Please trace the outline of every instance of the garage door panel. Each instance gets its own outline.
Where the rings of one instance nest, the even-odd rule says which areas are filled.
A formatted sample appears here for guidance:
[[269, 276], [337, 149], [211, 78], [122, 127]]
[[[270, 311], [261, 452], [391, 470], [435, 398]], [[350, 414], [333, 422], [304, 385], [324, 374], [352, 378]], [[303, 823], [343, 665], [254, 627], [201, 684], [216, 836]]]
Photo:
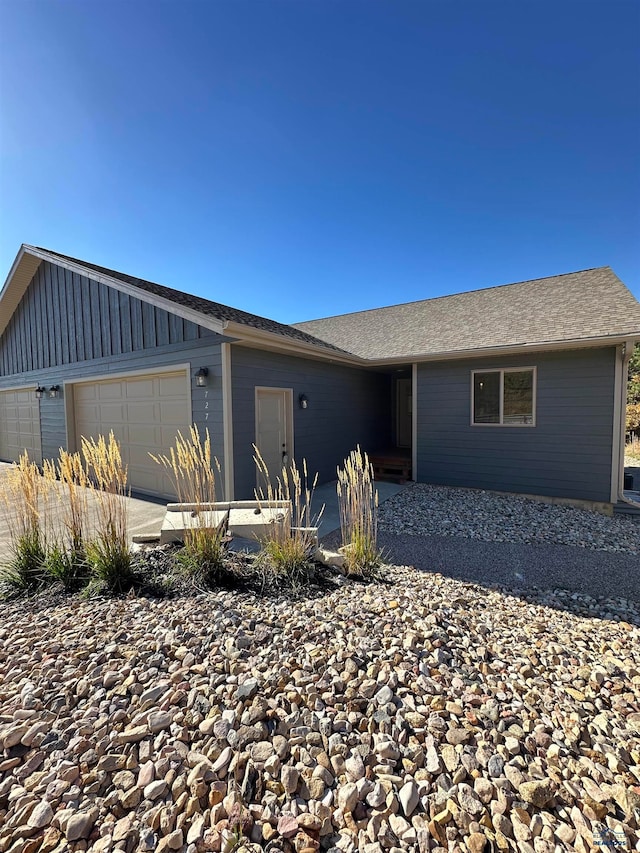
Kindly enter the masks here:
[[158, 411], [156, 404], [152, 401], [146, 402], [137, 402], [135, 403], [129, 402], [126, 408], [126, 419], [128, 423], [144, 424], [153, 425], [157, 419]]
[[98, 390], [98, 399], [102, 402], [106, 402], [112, 400], [121, 400], [124, 395], [123, 392], [123, 387], [124, 383], [121, 381], [108, 381], [97, 386]]
[[159, 389], [159, 393], [161, 397], [167, 397], [176, 396], [179, 394], [181, 381], [180, 377], [176, 376], [168, 376], [164, 377], [159, 377], [158, 381]]
[[30, 459], [40, 464], [42, 460], [39, 400], [35, 396], [35, 389], [22, 389], [20, 390], [0, 392], [0, 458], [11, 461], [17, 461], [22, 453], [26, 450]]
[[129, 464], [138, 468], [148, 468], [156, 473], [157, 464], [150, 460], [149, 453], [155, 451], [148, 445], [146, 446], [130, 446], [128, 452]]
[[76, 386], [74, 396], [76, 427], [86, 435], [96, 436], [100, 433], [107, 435], [111, 428], [120, 444], [123, 461], [128, 467], [129, 483], [133, 489], [173, 497], [170, 481], [166, 478], [161, 467], [150, 458], [149, 451], [155, 455], [166, 453], [175, 440], [178, 429], [187, 435], [190, 423], [190, 412], [188, 404], [188, 381], [184, 371], [173, 374], [153, 374], [125, 379], [114, 379]]
[[185, 405], [177, 402], [170, 402], [166, 400], [160, 404], [160, 419], [163, 424], [175, 424], [179, 425], [185, 423]]
[[74, 386], [74, 397], [77, 402], [88, 403], [89, 401], [98, 399], [98, 386], [80, 385]]
[[140, 399], [153, 398], [156, 394], [156, 381], [152, 378], [144, 378], [142, 379], [130, 380], [125, 383], [125, 396], [129, 399]]
[[164, 448], [168, 448], [175, 444], [177, 437], [178, 431], [180, 431], [184, 438], [189, 438], [189, 425], [166, 425], [161, 427], [160, 443]]
[[130, 423], [128, 426], [128, 440], [131, 445], [139, 445], [145, 447], [158, 445], [160, 442], [160, 431], [156, 428], [151, 428], [144, 425]]

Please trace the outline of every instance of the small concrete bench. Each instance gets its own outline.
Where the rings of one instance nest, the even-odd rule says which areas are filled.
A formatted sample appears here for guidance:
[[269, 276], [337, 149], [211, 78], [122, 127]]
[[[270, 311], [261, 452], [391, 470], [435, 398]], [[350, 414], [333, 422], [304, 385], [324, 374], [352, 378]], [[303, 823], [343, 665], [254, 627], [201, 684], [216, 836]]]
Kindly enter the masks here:
[[224, 526], [233, 537], [262, 540], [275, 523], [284, 525], [291, 516], [291, 504], [286, 501], [259, 502], [255, 501], [233, 501], [201, 504], [176, 503], [168, 505], [160, 536], [160, 545], [184, 541], [186, 531], [204, 527], [218, 530]]

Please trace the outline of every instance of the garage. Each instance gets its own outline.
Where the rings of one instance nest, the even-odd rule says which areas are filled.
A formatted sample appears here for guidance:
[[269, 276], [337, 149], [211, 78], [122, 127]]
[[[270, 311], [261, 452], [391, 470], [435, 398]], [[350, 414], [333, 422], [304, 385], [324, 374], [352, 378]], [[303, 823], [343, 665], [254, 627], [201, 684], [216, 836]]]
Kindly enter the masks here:
[[35, 396], [35, 388], [29, 388], [0, 392], [0, 459], [7, 461], [17, 461], [26, 448], [30, 459], [40, 464], [42, 460], [39, 401]]
[[186, 371], [131, 376], [73, 385], [73, 397], [76, 443], [80, 447], [80, 436], [95, 438], [101, 434], [107, 436], [111, 430], [120, 444], [123, 461], [128, 467], [129, 482], [133, 490], [171, 498], [175, 497], [171, 484], [163, 469], [150, 458], [149, 453], [165, 453], [174, 443], [178, 431], [188, 432], [191, 420], [189, 388]]

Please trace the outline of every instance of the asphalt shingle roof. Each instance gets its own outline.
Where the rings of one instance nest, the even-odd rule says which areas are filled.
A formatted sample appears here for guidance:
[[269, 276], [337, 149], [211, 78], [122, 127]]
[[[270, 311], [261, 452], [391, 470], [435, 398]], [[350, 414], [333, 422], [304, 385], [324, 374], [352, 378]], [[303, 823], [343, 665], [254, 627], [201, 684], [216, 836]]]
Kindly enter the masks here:
[[394, 358], [418, 358], [465, 351], [621, 336], [640, 339], [640, 304], [608, 266], [489, 288], [287, 325], [216, 302], [46, 249], [40, 249], [48, 254], [117, 280], [210, 317], [236, 323], [337, 352], [376, 361]]
[[332, 351], [339, 351], [339, 347], [314, 337], [312, 333], [219, 303], [156, 283], [145, 280], [47, 249], [36, 247], [41, 251], [106, 276], [116, 279], [154, 295], [170, 300], [178, 305], [197, 311], [204, 315], [223, 321], [230, 321], [261, 330], [274, 333], [292, 339], [322, 347]]
[[428, 356], [477, 349], [558, 342], [624, 335], [640, 338], [640, 304], [610, 268], [606, 266], [598, 268], [452, 295], [298, 323], [295, 327], [364, 358], [376, 360], [388, 358]]

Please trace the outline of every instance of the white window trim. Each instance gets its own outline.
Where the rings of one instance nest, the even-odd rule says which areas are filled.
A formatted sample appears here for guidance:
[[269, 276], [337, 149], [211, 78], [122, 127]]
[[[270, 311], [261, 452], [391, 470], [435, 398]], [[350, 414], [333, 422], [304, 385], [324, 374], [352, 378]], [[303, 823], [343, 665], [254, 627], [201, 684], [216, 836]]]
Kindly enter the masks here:
[[[476, 369], [471, 371], [471, 396], [470, 423], [472, 427], [528, 428], [536, 427], [537, 422], [537, 368], [534, 366], [524, 366], [520, 367]], [[504, 373], [524, 372], [531, 371], [533, 375], [532, 423], [503, 423], [504, 391]], [[500, 421], [497, 423], [478, 423], [474, 421], [475, 401], [474, 402], [475, 384], [475, 375], [479, 373], [500, 373], [500, 381], [499, 413]]]

